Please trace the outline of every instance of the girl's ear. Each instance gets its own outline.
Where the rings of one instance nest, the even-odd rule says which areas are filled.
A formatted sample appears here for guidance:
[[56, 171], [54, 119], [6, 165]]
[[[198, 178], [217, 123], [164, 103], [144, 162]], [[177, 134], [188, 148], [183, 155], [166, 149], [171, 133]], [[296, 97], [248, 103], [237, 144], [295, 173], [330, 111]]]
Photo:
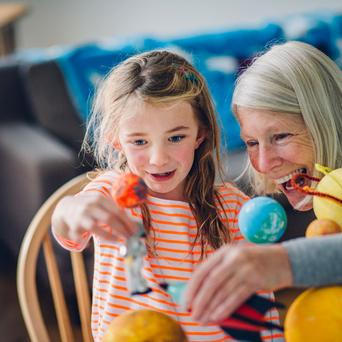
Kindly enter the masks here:
[[201, 130], [199, 130], [195, 145], [195, 149], [197, 149], [206, 138], [206, 134], [205, 131]]

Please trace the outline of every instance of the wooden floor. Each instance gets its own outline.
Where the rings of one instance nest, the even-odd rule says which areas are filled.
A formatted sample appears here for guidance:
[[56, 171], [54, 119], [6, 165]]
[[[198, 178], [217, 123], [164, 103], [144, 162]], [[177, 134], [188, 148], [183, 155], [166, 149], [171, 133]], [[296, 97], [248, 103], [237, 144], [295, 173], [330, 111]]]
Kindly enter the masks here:
[[300, 289], [293, 288], [289, 289], [285, 289], [275, 292], [275, 300], [280, 303], [286, 306], [285, 307], [285, 308], [279, 310], [280, 324], [284, 325], [285, 318], [287, 311], [292, 303], [305, 289]]
[[[26, 329], [21, 313], [20, 307], [18, 301], [16, 286], [16, 262], [0, 241], [0, 307], [2, 310], [0, 317], [0, 341], [13, 342], [30, 342]], [[60, 341], [57, 324], [54, 315], [51, 297], [45, 294], [39, 297], [44, 299], [41, 303], [43, 315], [44, 318], [48, 327], [48, 331], [52, 342]], [[76, 341], [82, 341], [79, 327], [76, 327], [74, 332]]]
[[29, 340], [21, 313], [17, 297], [16, 288], [16, 262], [0, 242], [0, 308], [2, 308], [2, 313], [0, 317], [0, 336], [6, 337], [6, 341], [11, 342], [29, 341]]

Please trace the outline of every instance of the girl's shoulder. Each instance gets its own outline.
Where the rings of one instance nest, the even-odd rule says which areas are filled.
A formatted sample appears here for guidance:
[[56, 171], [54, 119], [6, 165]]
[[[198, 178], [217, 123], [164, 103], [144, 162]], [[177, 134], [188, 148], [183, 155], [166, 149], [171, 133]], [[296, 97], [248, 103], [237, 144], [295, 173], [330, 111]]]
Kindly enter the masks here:
[[224, 200], [230, 198], [230, 199], [234, 199], [241, 203], [242, 204], [250, 199], [250, 198], [239, 189], [236, 186], [229, 182], [224, 182], [226, 183], [216, 185], [216, 189], [220, 197]]
[[105, 178], [112, 179], [116, 179], [120, 177], [120, 173], [119, 173], [115, 170], [106, 170], [96, 169], [96, 170], [88, 172], [87, 177], [92, 181], [96, 181], [100, 179], [107, 179]]
[[114, 183], [116, 183], [120, 176], [120, 175], [117, 171], [111, 170], [96, 170], [88, 173], [88, 177], [90, 181], [84, 189], [83, 191], [84, 191], [95, 189], [106, 188], [110, 188], [112, 187]]

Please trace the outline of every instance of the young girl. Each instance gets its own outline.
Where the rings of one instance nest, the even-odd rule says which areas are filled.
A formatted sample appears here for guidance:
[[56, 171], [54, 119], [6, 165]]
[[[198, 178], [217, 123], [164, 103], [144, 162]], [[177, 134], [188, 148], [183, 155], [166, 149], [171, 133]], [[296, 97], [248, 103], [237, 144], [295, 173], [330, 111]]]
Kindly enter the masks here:
[[[52, 226], [55, 237], [65, 248], [82, 250], [93, 236], [95, 247], [95, 264], [93, 290], [92, 329], [95, 341], [100, 341], [112, 319], [128, 310], [147, 308], [161, 311], [178, 320], [187, 334], [189, 341], [222, 341], [228, 339], [218, 325], [202, 325], [192, 319], [191, 314], [175, 304], [159, 284], [173, 281], [186, 282], [199, 262], [225, 243], [232, 243], [242, 240], [237, 224], [237, 215], [242, 205], [248, 198], [230, 184], [214, 185], [220, 163], [219, 152], [219, 134], [212, 102], [204, 79], [184, 58], [166, 51], [154, 51], [131, 57], [113, 69], [98, 92], [83, 147], [93, 152], [102, 171], [79, 195], [63, 198], [54, 212]], [[143, 274], [152, 292], [141, 295], [131, 296], [127, 288], [124, 259], [120, 255], [120, 247], [137, 231], [137, 222], [143, 223], [147, 237], [146, 242], [148, 253], [144, 260]], [[119, 175], [129, 171], [141, 177], [148, 187], [148, 202], [135, 209], [120, 209], [113, 200], [110, 192]], [[269, 320], [277, 321], [279, 314], [274, 310], [269, 313]], [[266, 330], [264, 338], [276, 340], [276, 336]]]

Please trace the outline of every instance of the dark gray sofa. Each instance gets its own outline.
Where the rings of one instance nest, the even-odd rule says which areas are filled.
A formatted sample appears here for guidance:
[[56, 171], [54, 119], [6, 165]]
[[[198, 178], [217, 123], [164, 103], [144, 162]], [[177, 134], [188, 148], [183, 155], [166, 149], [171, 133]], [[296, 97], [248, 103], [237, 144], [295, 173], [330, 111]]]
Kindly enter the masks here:
[[[11, 265], [17, 258], [21, 243], [27, 228], [35, 213], [46, 199], [59, 187], [72, 178], [90, 169], [91, 160], [79, 154], [84, 128], [71, 102], [59, 69], [54, 62], [45, 62], [34, 64], [18, 62], [13, 56], [0, 60], [0, 159], [2, 163], [0, 170], [0, 195], [2, 199], [0, 209], [0, 248], [6, 251], [6, 257]], [[71, 268], [69, 256], [62, 248], [56, 246], [55, 250], [61, 274], [71, 274]], [[63, 284], [70, 304], [75, 306], [72, 277], [63, 277]], [[37, 271], [42, 285], [41, 289], [46, 289], [48, 282], [43, 259], [39, 258]], [[88, 251], [86, 258], [91, 270], [92, 256]]]
[[[0, 208], [0, 241], [8, 247], [13, 255], [17, 256], [21, 241], [28, 225], [34, 214], [48, 196], [61, 185], [87, 168], [78, 156], [83, 130], [81, 123], [77, 118], [64, 87], [63, 81], [56, 65], [44, 64], [31, 66], [19, 63], [13, 58], [8, 58], [0, 61], [0, 157], [2, 164], [0, 171], [0, 191], [2, 198], [2, 204]], [[45, 83], [49, 77], [51, 82]]]

